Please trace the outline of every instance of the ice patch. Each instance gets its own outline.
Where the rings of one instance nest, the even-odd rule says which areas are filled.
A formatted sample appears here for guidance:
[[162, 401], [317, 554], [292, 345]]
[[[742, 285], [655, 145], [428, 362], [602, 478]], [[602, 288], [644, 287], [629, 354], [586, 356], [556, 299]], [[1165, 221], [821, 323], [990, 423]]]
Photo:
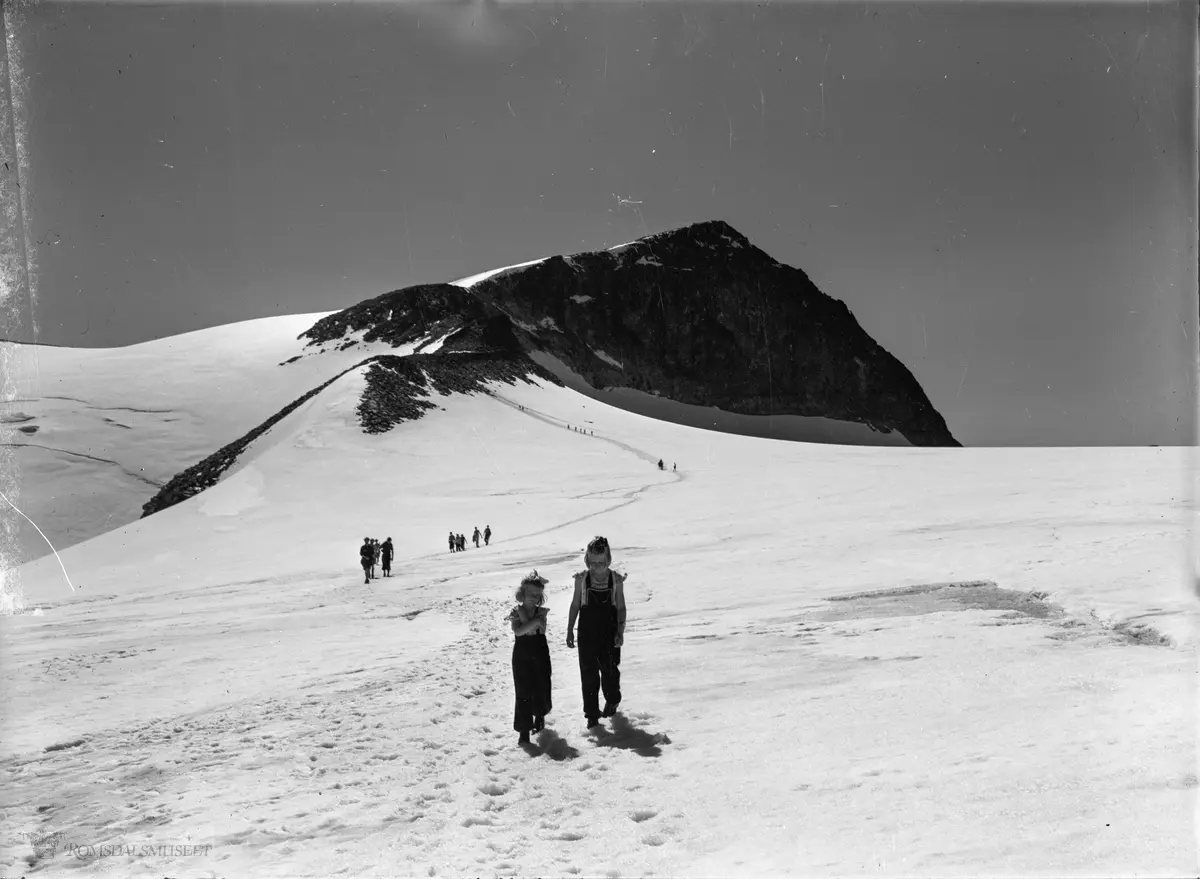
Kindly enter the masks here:
[[649, 265], [661, 267], [662, 263], [659, 262], [651, 257], [646, 256], [642, 256], [634, 263], [638, 265]]
[[578, 304], [584, 304], [588, 302], [593, 301], [593, 297], [587, 295], [577, 294], [570, 297], [572, 300]]
[[547, 316], [542, 319], [538, 324], [538, 327], [553, 330], [560, 333], [563, 332], [551, 317]]
[[602, 350], [597, 349], [593, 349], [593, 354], [608, 363], [622, 370], [624, 366]]

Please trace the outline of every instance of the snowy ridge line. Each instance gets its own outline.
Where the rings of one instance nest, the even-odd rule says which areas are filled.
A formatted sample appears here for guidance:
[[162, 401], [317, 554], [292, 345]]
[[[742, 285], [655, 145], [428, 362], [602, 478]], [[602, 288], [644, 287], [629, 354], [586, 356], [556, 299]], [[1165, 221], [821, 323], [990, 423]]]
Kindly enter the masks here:
[[368, 358], [341, 371], [325, 382], [309, 391], [277, 412], [258, 426], [201, 461], [173, 477], [143, 507], [143, 515], [139, 518], [144, 518], [190, 498], [217, 483], [222, 475], [229, 469], [252, 442], [301, 405], [317, 395], [343, 376], [369, 362], [373, 358]]
[[364, 359], [343, 370], [286, 406], [246, 434], [173, 477], [143, 507], [143, 518], [186, 500], [215, 485], [254, 441], [295, 410], [350, 372], [368, 365], [367, 387], [356, 409], [365, 433], [383, 433], [399, 422], [420, 418], [424, 409], [437, 408], [423, 398], [433, 388], [444, 395], [485, 391], [484, 382], [495, 379], [511, 383], [532, 373], [549, 382], [560, 385], [559, 380], [521, 353], [489, 352], [459, 352], [451, 359], [446, 353], [394, 355], [378, 354]]

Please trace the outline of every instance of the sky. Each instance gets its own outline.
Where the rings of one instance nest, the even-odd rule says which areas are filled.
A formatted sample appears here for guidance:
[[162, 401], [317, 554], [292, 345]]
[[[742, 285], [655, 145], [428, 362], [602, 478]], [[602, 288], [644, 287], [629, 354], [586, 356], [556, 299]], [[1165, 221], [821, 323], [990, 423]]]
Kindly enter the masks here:
[[409, 284], [444, 281], [527, 259], [600, 248], [691, 222], [723, 218], [773, 257], [804, 270], [824, 292], [846, 302], [864, 328], [913, 372], [957, 439], [968, 445], [1139, 445], [1193, 443], [1196, 357], [1194, 16], [1188, 4], [516, 4], [199, 4], [110, 5], [34, 3], [8, 12], [25, 135], [23, 176], [33, 275], [32, 309], [8, 313], [5, 338], [84, 347], [122, 345], [253, 317], [334, 310]]
[[[4, 669], [0, 804], [7, 821], [0, 866], [7, 876], [29, 870], [33, 849], [21, 834], [62, 832], [60, 853], [35, 865], [43, 873], [82, 868], [101, 876], [224, 875], [397, 875], [772, 876], [1195, 875], [1195, 601], [1187, 574], [1189, 506], [1178, 481], [1191, 455], [1183, 448], [919, 449], [797, 444], [699, 430], [617, 409], [547, 383], [491, 384], [489, 394], [432, 395], [439, 407], [382, 435], [364, 435], [354, 414], [365, 384], [362, 368], [344, 376], [254, 442], [219, 484], [179, 505], [1, 574], [0, 661]], [[242, 324], [161, 343], [151, 372], [128, 351], [80, 359], [69, 391], [84, 401], [108, 396], [150, 457], [175, 455], [182, 434], [152, 429], [188, 388], [210, 389], [204, 411], [250, 414], [266, 400], [221, 391], [254, 365]], [[575, 654], [564, 644], [571, 580], [593, 535], [608, 536], [628, 604], [619, 714], [586, 731]], [[520, 577], [533, 567], [546, 577], [554, 707], [528, 752], [512, 729], [511, 631], [504, 620]], [[395, 539], [394, 576], [364, 583], [356, 554], [363, 535]], [[263, 364], [296, 339], [294, 318], [257, 323]], [[449, 555], [445, 534], [492, 527], [491, 546]], [[72, 475], [28, 481], [19, 501], [62, 493]], [[282, 392], [291, 374], [278, 368], [253, 375], [265, 398]], [[46, 411], [39, 435], [73, 428], [73, 412]], [[300, 361], [338, 368], [336, 352]], [[658, 471], [658, 456], [678, 461], [679, 471]]]

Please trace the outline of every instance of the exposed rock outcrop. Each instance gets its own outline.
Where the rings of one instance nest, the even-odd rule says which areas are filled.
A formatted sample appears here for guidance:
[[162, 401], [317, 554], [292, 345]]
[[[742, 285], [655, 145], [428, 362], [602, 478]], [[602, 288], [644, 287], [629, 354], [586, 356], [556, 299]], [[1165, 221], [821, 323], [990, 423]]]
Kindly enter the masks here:
[[357, 409], [364, 431], [373, 434], [385, 432], [400, 422], [421, 418], [425, 410], [437, 407], [424, 398], [434, 391], [440, 394], [486, 392], [485, 382], [500, 381], [514, 386], [518, 380], [531, 384], [530, 375], [560, 386], [558, 379], [520, 353], [481, 353], [418, 355], [399, 357], [383, 355], [374, 358], [366, 374], [367, 384]]

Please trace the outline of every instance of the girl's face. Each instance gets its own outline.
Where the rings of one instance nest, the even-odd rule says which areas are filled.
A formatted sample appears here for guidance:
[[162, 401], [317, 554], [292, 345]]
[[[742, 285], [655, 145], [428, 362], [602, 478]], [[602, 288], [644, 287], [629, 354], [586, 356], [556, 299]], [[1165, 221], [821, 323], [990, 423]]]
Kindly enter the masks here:
[[523, 605], [525, 609], [531, 611], [541, 606], [543, 599], [543, 590], [534, 587], [526, 586], [525, 588]]
[[598, 555], [591, 553], [587, 553], [586, 563], [590, 573], [596, 576], [603, 576], [607, 573], [609, 566], [609, 559], [607, 553]]

